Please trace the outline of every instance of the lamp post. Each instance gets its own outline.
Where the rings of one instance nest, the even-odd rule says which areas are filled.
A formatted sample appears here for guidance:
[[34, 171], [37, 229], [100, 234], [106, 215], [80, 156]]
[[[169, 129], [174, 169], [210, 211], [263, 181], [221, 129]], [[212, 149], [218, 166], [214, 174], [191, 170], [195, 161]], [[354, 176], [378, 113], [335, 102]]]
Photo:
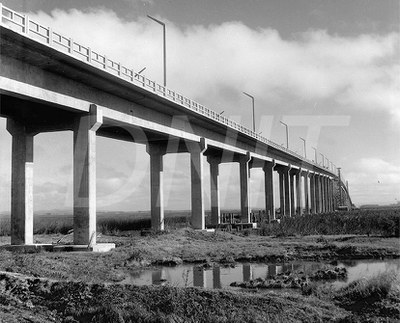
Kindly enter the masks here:
[[253, 96], [245, 92], [243, 92], [243, 94], [251, 98], [252, 100], [252, 111], [253, 127], [253, 132], [255, 132], [255, 113], [254, 98]]
[[288, 150], [289, 147], [289, 134], [288, 125], [285, 123], [281, 121], [279, 122], [286, 127], [286, 146]]
[[307, 158], [306, 153], [306, 140], [304, 138], [300, 137], [299, 138], [303, 141], [304, 147], [304, 157]]
[[147, 15], [147, 17], [160, 24], [163, 28], [163, 61], [164, 79], [164, 87], [166, 87], [166, 24], [161, 21], [149, 15]]
[[317, 149], [314, 147], [311, 148], [314, 149], [315, 153], [315, 164], [319, 164], [317, 162], [317, 158], [318, 154], [317, 153]]
[[324, 167], [325, 163], [325, 157], [321, 152], [320, 154], [322, 157], [322, 167]]

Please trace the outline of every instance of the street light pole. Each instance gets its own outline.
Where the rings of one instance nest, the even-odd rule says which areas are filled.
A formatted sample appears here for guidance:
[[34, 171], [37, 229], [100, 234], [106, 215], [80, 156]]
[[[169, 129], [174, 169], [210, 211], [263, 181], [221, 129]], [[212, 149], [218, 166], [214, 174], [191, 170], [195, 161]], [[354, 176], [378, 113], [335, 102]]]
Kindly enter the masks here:
[[325, 163], [325, 157], [321, 152], [320, 154], [322, 157], [322, 167], [324, 167]]
[[161, 21], [149, 15], [147, 15], [147, 17], [160, 24], [163, 28], [163, 61], [164, 79], [164, 87], [166, 87], [166, 24]]
[[299, 138], [303, 141], [304, 147], [304, 157], [307, 158], [306, 153], [306, 140], [304, 138], [300, 137]]
[[285, 123], [281, 121], [279, 122], [286, 127], [286, 144], [288, 150], [289, 148], [289, 134], [288, 125]]
[[253, 119], [252, 117], [253, 121], [253, 132], [255, 132], [255, 108], [254, 101], [255, 101], [253, 96], [245, 92], [242, 93], [244, 94], [252, 99], [252, 115]]

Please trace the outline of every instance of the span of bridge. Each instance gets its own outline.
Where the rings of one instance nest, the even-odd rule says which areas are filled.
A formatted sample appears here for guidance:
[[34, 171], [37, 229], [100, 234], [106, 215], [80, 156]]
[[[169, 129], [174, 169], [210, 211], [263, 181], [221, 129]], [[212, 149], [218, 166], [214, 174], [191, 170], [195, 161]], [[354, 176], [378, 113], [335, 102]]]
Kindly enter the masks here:
[[73, 192], [74, 245], [90, 245], [93, 250], [96, 245], [96, 136], [102, 136], [146, 145], [150, 160], [151, 223], [154, 230], [164, 230], [163, 157], [170, 153], [189, 153], [191, 174], [191, 226], [196, 229], [206, 229], [203, 190], [203, 156], [206, 156], [210, 168], [211, 190], [211, 224], [214, 228], [221, 223], [221, 213], [219, 193], [219, 168], [222, 163], [233, 162], [239, 163], [240, 189], [240, 214], [242, 223], [250, 223], [249, 192], [249, 177], [251, 168], [263, 168], [265, 181], [265, 207], [266, 221], [275, 220], [273, 172], [279, 172], [279, 203], [282, 217], [305, 213], [322, 213], [332, 211], [342, 202], [337, 199], [337, 190], [349, 201], [348, 190], [338, 176], [336, 168], [322, 166], [265, 138], [243, 126], [151, 80], [87, 47], [0, 4], [1, 67], [0, 72], [1, 117], [7, 118], [7, 129], [12, 136], [11, 221], [11, 245], [33, 246], [33, 139], [38, 133], [73, 130]]

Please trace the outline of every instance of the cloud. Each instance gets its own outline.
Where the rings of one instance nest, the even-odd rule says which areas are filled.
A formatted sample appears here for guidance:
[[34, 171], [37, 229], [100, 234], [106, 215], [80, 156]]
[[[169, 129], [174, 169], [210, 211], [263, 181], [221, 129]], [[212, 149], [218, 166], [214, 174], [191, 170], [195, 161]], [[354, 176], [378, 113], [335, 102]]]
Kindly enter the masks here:
[[[253, 94], [264, 101], [279, 102], [289, 95], [299, 100], [333, 100], [340, 106], [350, 109], [377, 109], [391, 114], [400, 118], [398, 110], [400, 98], [397, 94], [400, 88], [399, 70], [400, 66], [397, 58], [399, 54], [399, 33], [393, 33], [381, 36], [375, 35], [362, 35], [354, 37], [343, 37], [330, 34], [323, 30], [313, 30], [295, 35], [293, 39], [283, 39], [275, 29], [252, 29], [239, 22], [227, 22], [219, 25], [178, 27], [163, 18], [167, 25], [167, 70], [169, 86], [192, 98], [197, 98], [207, 102], [215, 102], [220, 100], [221, 93], [240, 92], [244, 89], [251, 89]], [[160, 26], [144, 17], [134, 21], [126, 21], [119, 18], [114, 12], [97, 9], [86, 13], [75, 10], [66, 11], [54, 10], [51, 15], [41, 12], [31, 15], [34, 19], [59, 31], [137, 70], [147, 66], [145, 73], [151, 78], [162, 82], [162, 35]], [[233, 99], [226, 96], [222, 101], [226, 103]]]

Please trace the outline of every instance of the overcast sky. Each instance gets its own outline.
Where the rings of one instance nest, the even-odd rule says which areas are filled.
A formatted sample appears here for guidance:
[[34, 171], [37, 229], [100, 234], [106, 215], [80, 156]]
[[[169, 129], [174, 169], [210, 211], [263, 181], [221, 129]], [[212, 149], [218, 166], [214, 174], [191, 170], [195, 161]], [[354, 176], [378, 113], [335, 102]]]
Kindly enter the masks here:
[[[307, 139], [307, 157], [314, 159], [314, 147], [341, 169], [348, 182], [353, 202], [358, 205], [375, 203], [388, 204], [400, 202], [400, 78], [399, 1], [339, 0], [333, 1], [311, 0], [117, 0], [2, 0], [3, 5], [28, 14], [33, 19], [126, 65], [138, 70], [146, 67], [144, 74], [162, 84], [162, 27], [146, 17], [149, 13], [167, 24], [167, 78], [169, 87], [251, 128], [251, 101], [241, 93], [249, 91], [255, 98], [257, 131], [279, 144], [285, 143], [285, 130], [278, 121], [284, 121], [290, 125], [289, 145], [292, 150], [304, 155], [302, 137]], [[148, 157], [143, 146], [98, 138], [98, 207], [105, 210], [149, 210], [149, 190]], [[72, 153], [72, 133], [40, 134], [35, 139], [34, 210], [71, 209]], [[188, 154], [166, 156], [165, 169], [166, 207], [172, 209], [189, 209], [190, 176]], [[11, 138], [5, 129], [5, 120], [0, 118], [0, 212], [10, 210], [10, 160]], [[239, 207], [238, 166], [229, 164], [221, 166], [221, 194], [223, 207]], [[251, 173], [251, 206], [263, 207], [262, 173], [258, 170]], [[208, 170], [206, 166], [206, 198], [208, 202]]]

